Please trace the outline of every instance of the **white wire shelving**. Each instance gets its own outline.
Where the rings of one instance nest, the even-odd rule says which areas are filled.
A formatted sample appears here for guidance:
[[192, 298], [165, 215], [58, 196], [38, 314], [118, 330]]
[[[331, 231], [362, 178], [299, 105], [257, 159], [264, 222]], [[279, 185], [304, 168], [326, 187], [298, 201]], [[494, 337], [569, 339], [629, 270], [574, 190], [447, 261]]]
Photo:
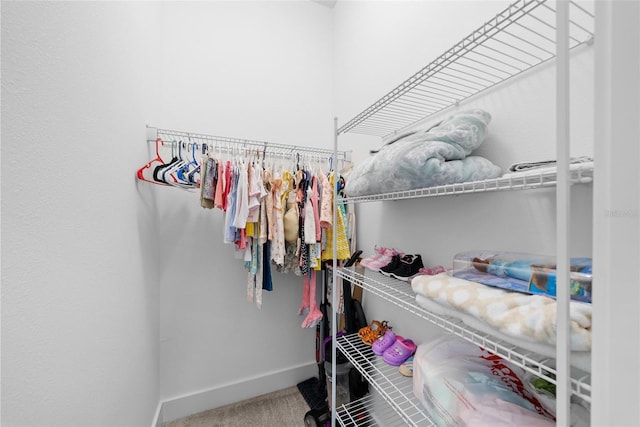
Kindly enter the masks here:
[[[556, 370], [553, 364], [553, 360], [516, 346], [470, 327], [457, 318], [435, 314], [417, 304], [414, 293], [409, 284], [402, 281], [387, 277], [379, 273], [372, 272], [370, 277], [362, 274], [351, 268], [339, 268], [337, 272], [338, 276], [348, 280], [353, 284], [426, 320], [459, 337], [477, 345], [546, 380], [555, 384]], [[591, 393], [590, 374], [573, 368], [571, 378], [571, 393], [587, 402], [591, 403]]]
[[[382, 137], [383, 141], [390, 141], [425, 124], [427, 120], [514, 78], [556, 59], [556, 2], [544, 0], [515, 0], [512, 4], [383, 96], [360, 113], [336, 129], [335, 150], [339, 135], [353, 133]], [[417, 304], [414, 293], [408, 284], [376, 273], [364, 275], [354, 269], [336, 268], [337, 276], [345, 279], [371, 293], [430, 322], [448, 332], [484, 348], [533, 374], [556, 384], [555, 361], [470, 327], [458, 318], [435, 314]], [[344, 203], [357, 203], [515, 190], [550, 188], [558, 186], [556, 170], [545, 169], [538, 172], [505, 176], [494, 179], [445, 185], [426, 188], [344, 198]], [[433, 425], [420, 404], [415, 402], [412, 392], [396, 393], [393, 386], [402, 382], [403, 378], [389, 377], [377, 371], [378, 366], [371, 362], [376, 356], [361, 349], [358, 338], [346, 336], [336, 340], [338, 346], [369, 381], [399, 417], [400, 425]], [[594, 2], [569, 0], [569, 48], [575, 52], [592, 43], [594, 35]], [[590, 374], [572, 368], [570, 374], [570, 393], [590, 405], [591, 399]], [[570, 165], [568, 180], [573, 184], [587, 184], [593, 181], [593, 163]], [[346, 406], [337, 411], [342, 426], [358, 425], [351, 416], [370, 412], [352, 412]], [[359, 408], [373, 409], [371, 398], [352, 403]], [[371, 417], [372, 424], [361, 425], [377, 425]]]
[[213, 151], [230, 154], [242, 154], [246, 152], [254, 153], [258, 156], [274, 156], [289, 159], [297, 157], [300, 161], [315, 158], [327, 159], [336, 157], [336, 161], [349, 161], [351, 152], [337, 151], [331, 149], [310, 147], [272, 142], [213, 135], [177, 130], [165, 129], [147, 126], [147, 142], [155, 142], [157, 137], [167, 143], [181, 142], [192, 145], [199, 149], [206, 145]]
[[[413, 395], [413, 384], [411, 378], [402, 376], [399, 372], [398, 367], [390, 365], [383, 361], [382, 357], [374, 354], [370, 347], [363, 343], [357, 334], [340, 336], [337, 340], [337, 347], [360, 372], [375, 389], [384, 400], [396, 413], [396, 418], [401, 425], [420, 426], [430, 426], [434, 425], [419, 401]], [[362, 412], [353, 412], [345, 410], [342, 417], [351, 422], [361, 416]], [[364, 424], [342, 424], [345, 425], [355, 425], [359, 426]]]
[[365, 427], [380, 426], [374, 415], [376, 409], [374, 399], [372, 395], [369, 394], [355, 401], [339, 406], [336, 412], [337, 418], [341, 426], [346, 427], [367, 426]]
[[[351, 204], [367, 202], [432, 197], [466, 194], [471, 193], [481, 193], [502, 191], [536, 189], [556, 186], [557, 181], [556, 170], [546, 169], [537, 173], [533, 172], [508, 176], [485, 180], [450, 184], [418, 189], [359, 196], [349, 196], [344, 198], [342, 202]], [[587, 184], [593, 182], [593, 162], [572, 164], [570, 170], [570, 178], [572, 184]]]
[[[554, 58], [556, 49], [556, 11], [553, 3], [542, 0], [518, 0], [396, 87], [338, 129], [338, 135], [349, 132], [385, 137], [396, 135], [429, 117], [546, 62]], [[592, 43], [594, 28], [594, 13], [586, 3], [570, 1], [570, 36], [569, 47], [573, 49], [582, 45]]]
[[371, 427], [375, 426], [394, 427], [402, 427], [407, 425], [405, 421], [400, 417], [386, 401], [381, 401], [382, 397], [372, 394], [367, 395], [355, 401], [339, 406], [336, 412], [337, 419], [342, 427]]

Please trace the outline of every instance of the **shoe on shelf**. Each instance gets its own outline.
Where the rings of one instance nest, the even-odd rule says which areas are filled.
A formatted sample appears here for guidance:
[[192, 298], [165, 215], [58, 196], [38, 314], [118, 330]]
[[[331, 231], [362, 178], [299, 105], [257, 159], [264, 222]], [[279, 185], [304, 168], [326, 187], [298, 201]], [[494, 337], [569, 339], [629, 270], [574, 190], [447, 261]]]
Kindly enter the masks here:
[[368, 264], [371, 270], [377, 271], [381, 268], [386, 266], [392, 259], [394, 255], [398, 255], [403, 256], [393, 248], [387, 248], [381, 256], [375, 260]]
[[399, 366], [403, 364], [408, 358], [414, 354], [417, 348], [416, 344], [410, 339], [398, 337], [394, 344], [387, 348], [383, 353], [383, 360], [389, 364], [393, 366]]
[[391, 248], [381, 248], [375, 247], [376, 254], [368, 258], [364, 259], [360, 262], [361, 265], [371, 270], [378, 271], [382, 267], [387, 265], [391, 260], [393, 256], [398, 252]]
[[399, 370], [400, 374], [406, 377], [413, 377], [413, 364], [414, 356], [410, 356], [407, 360], [400, 365]]
[[409, 281], [410, 278], [419, 272], [420, 269], [424, 268], [422, 260], [421, 255], [418, 254], [414, 255], [409, 255], [410, 258], [406, 259], [403, 258], [398, 265], [398, 267], [391, 272], [389, 276], [400, 280], [405, 281]]
[[380, 356], [399, 339], [404, 339], [400, 336], [396, 336], [391, 330], [387, 330], [384, 335], [377, 339], [372, 345], [372, 350], [376, 355]]
[[374, 247], [374, 254], [368, 257], [361, 259], [360, 264], [361, 265], [367, 268], [371, 268], [370, 263], [374, 261], [379, 259], [384, 253], [386, 250], [386, 248], [375, 246]]
[[390, 262], [385, 266], [380, 268], [378, 271], [382, 274], [390, 278], [392, 273], [400, 266], [400, 264], [403, 260], [408, 262], [412, 260], [412, 255], [405, 255], [401, 257], [401, 254], [397, 254], [392, 257]]
[[381, 322], [376, 320], [373, 320], [370, 325], [360, 328], [358, 334], [362, 341], [367, 345], [371, 346], [375, 341], [386, 333], [386, 331], [392, 329], [392, 327], [388, 326], [388, 321], [385, 320]]

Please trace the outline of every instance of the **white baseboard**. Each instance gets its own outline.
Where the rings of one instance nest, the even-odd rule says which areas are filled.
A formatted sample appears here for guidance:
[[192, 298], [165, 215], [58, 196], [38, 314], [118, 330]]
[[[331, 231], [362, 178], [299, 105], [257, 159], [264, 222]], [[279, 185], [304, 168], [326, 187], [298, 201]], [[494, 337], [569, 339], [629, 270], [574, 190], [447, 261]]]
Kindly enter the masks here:
[[188, 416], [197, 413], [254, 397], [293, 386], [307, 379], [319, 375], [316, 362], [312, 362], [280, 370], [269, 372], [262, 375], [246, 378], [233, 382], [222, 384], [212, 388], [163, 400], [159, 404], [151, 427], [162, 427], [164, 423]]
[[164, 423], [163, 413], [162, 408], [163, 403], [159, 402], [157, 406], [153, 421], [151, 425], [151, 427], [163, 427]]

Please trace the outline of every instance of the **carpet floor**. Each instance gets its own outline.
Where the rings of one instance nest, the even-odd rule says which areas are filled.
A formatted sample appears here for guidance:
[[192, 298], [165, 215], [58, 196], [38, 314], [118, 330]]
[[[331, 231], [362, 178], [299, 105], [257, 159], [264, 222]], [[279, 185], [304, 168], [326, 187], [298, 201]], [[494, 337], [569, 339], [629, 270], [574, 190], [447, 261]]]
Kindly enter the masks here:
[[296, 386], [267, 394], [243, 401], [192, 415], [187, 417], [166, 423], [164, 427], [270, 427], [274, 426], [289, 427], [304, 427], [304, 415], [310, 408]]

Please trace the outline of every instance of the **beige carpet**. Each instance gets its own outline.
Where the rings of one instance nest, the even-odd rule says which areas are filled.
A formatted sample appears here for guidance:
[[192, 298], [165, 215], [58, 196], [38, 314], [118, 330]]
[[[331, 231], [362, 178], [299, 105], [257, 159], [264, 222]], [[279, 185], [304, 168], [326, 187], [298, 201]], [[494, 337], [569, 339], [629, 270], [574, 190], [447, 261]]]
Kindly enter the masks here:
[[189, 416], [181, 419], [165, 423], [165, 427], [271, 427], [275, 426], [282, 427], [304, 427], [304, 414], [308, 411], [309, 407], [296, 386], [292, 387], [236, 403]]

